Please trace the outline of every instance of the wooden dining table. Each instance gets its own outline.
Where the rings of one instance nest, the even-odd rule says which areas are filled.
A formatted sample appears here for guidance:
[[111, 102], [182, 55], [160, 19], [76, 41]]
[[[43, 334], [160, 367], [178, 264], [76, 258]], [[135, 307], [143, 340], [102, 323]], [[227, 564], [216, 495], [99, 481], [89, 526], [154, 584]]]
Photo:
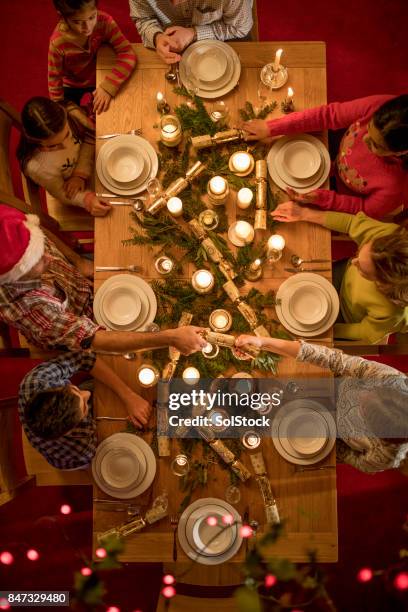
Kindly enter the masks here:
[[[262, 450], [281, 518], [285, 521], [284, 533], [271, 549], [271, 553], [299, 562], [307, 560], [309, 550], [314, 550], [320, 562], [337, 562], [338, 548], [335, 449], [318, 465], [331, 466], [322, 470], [300, 472], [278, 454], [271, 439], [263, 439]], [[321, 42], [276, 42], [230, 43], [240, 58], [242, 70], [238, 86], [222, 98], [228, 106], [231, 127], [239, 124], [238, 110], [248, 101], [259, 107], [257, 92], [260, 70], [263, 65], [272, 61], [277, 48], [283, 48], [282, 60], [290, 72], [287, 85], [273, 93], [278, 105], [271, 118], [281, 116], [280, 103], [285, 97], [288, 85], [293, 88], [295, 108], [299, 110], [326, 103], [326, 71], [325, 44]], [[163, 92], [172, 109], [185, 100], [173, 92], [173, 85], [164, 80], [167, 68], [153, 51], [135, 43], [134, 48], [138, 58], [136, 70], [111, 103], [109, 110], [97, 117], [97, 135], [140, 129], [143, 135], [156, 149], [159, 138], [159, 114], [156, 108], [157, 91]], [[116, 206], [107, 217], [95, 219], [95, 266], [123, 266], [136, 263], [141, 266], [140, 276], [149, 281], [160, 277], [154, 267], [155, 251], [145, 246], [124, 246], [123, 241], [132, 236], [129, 229], [132, 224], [129, 206]], [[241, 289], [244, 294], [252, 285], [261, 291], [276, 290], [291, 274], [283, 269], [291, 266], [290, 257], [295, 253], [307, 259], [317, 258], [331, 260], [330, 232], [324, 228], [306, 223], [279, 225], [279, 232], [287, 240], [282, 259], [273, 266], [265, 266], [262, 279]], [[127, 562], [171, 562], [173, 553], [173, 528], [168, 517], [140, 532], [127, 538], [120, 559]], [[177, 513], [184, 494], [180, 489], [178, 477], [171, 473], [170, 463], [178, 448], [177, 440], [172, 440], [172, 457], [157, 457], [157, 472], [151, 488], [134, 502], [146, 510], [157, 495], [167, 489], [169, 500], [169, 515]], [[249, 519], [259, 521], [258, 537], [267, 530], [261, 495], [254, 477], [240, 486], [241, 500], [235, 505], [241, 517], [249, 507]], [[209, 466], [207, 485], [193, 492], [192, 500], [202, 497], [225, 497], [225, 490], [230, 481], [228, 471], [216, 464]], [[307, 363], [300, 363], [288, 358], [282, 358], [278, 367], [278, 376], [312, 380], [332, 376], [327, 371]], [[136, 380], [136, 370], [142, 358], [130, 362], [120, 356], [102, 356], [129, 386], [149, 399], [153, 399], [155, 390], [140, 390]], [[94, 410], [96, 415], [127, 416], [118, 398], [102, 384], [95, 381]], [[95, 501], [93, 516], [94, 547], [97, 547], [97, 535], [127, 519], [124, 513], [107, 510]], [[98, 56], [97, 83], [101, 82], [114, 63], [114, 54], [110, 48], [102, 48]], [[98, 441], [124, 429], [122, 422], [98, 421]], [[229, 221], [234, 222], [236, 213], [236, 194], [232, 190], [226, 207]], [[95, 290], [114, 273], [110, 272], [95, 272]], [[243, 563], [246, 548], [242, 545], [240, 550], [227, 565]], [[330, 330], [313, 340], [332, 345], [332, 334]], [[182, 279], [190, 280], [195, 266], [188, 264], [183, 267]], [[179, 545], [177, 563], [181, 566], [189, 560]], [[249, 455], [243, 451], [241, 459], [248, 469], [252, 471]], [[93, 498], [110, 498], [95, 485]], [[106, 192], [96, 176], [96, 191]], [[152, 432], [141, 435], [150, 444]], [[331, 281], [331, 270], [320, 273]], [[226, 295], [225, 308], [233, 308]], [[97, 140], [97, 153], [104, 140]], [[320, 133], [319, 137], [326, 143], [326, 134]], [[204, 102], [210, 107], [212, 100]], [[154, 414], [151, 423], [155, 424]]]

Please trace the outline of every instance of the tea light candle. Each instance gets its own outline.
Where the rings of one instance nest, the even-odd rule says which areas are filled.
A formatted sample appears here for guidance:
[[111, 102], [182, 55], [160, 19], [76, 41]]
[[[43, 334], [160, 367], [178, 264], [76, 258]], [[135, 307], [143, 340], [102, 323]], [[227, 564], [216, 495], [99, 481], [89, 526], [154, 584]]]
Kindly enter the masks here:
[[257, 432], [253, 431], [248, 431], [241, 437], [241, 442], [245, 448], [251, 450], [255, 449], [259, 446], [261, 442], [261, 438]]
[[163, 115], [160, 124], [161, 129], [160, 138], [163, 143], [167, 146], [172, 147], [177, 146], [180, 142], [182, 138], [181, 124], [178, 119], [175, 115]]
[[253, 170], [254, 166], [254, 160], [252, 156], [248, 152], [244, 151], [240, 151], [232, 154], [229, 160], [229, 166], [230, 170], [240, 176], [245, 176], [249, 174]]
[[275, 58], [273, 64], [273, 70], [278, 72], [280, 63], [281, 56], [283, 52], [283, 49], [279, 49], [276, 51]]
[[241, 209], [247, 209], [251, 204], [253, 197], [253, 193], [251, 189], [244, 187], [239, 190], [237, 194], [237, 206]]
[[139, 368], [137, 372], [137, 376], [139, 384], [144, 387], [147, 388], [154, 386], [158, 382], [159, 376], [159, 372], [154, 366], [146, 364], [142, 364]]
[[183, 381], [187, 384], [192, 385], [196, 384], [200, 378], [200, 373], [198, 369], [194, 367], [191, 366], [186, 368], [185, 369], [182, 374]]
[[168, 210], [172, 216], [177, 217], [181, 216], [183, 212], [183, 206], [182, 201], [180, 198], [176, 197], [171, 197], [167, 202], [167, 208]]
[[218, 345], [214, 345], [210, 343], [207, 343], [202, 350], [202, 353], [204, 357], [208, 359], [212, 359], [214, 358], [218, 355], [219, 351], [219, 347]]
[[285, 240], [282, 235], [277, 234], [275, 234], [269, 237], [267, 245], [268, 249], [269, 250], [281, 251], [284, 249], [285, 245]]
[[209, 321], [210, 326], [214, 331], [223, 333], [227, 331], [231, 328], [232, 324], [232, 317], [230, 313], [226, 310], [222, 309], [216, 309], [210, 314]]
[[171, 272], [174, 266], [174, 262], [169, 258], [165, 256], [160, 256], [155, 262], [155, 267], [158, 272], [163, 275], [168, 274]]
[[218, 216], [216, 212], [210, 209], [205, 209], [207, 210], [202, 211], [199, 216], [198, 219], [202, 226], [203, 226], [207, 229], [215, 229], [218, 225], [218, 220], [219, 222]]
[[220, 176], [216, 176], [209, 180], [209, 188], [211, 192], [215, 195], [222, 195], [226, 192], [227, 184], [226, 180], [222, 177]]
[[214, 286], [214, 276], [210, 271], [205, 269], [201, 269], [196, 271], [193, 275], [192, 280], [192, 284], [195, 290], [199, 293], [205, 294], [210, 292]]

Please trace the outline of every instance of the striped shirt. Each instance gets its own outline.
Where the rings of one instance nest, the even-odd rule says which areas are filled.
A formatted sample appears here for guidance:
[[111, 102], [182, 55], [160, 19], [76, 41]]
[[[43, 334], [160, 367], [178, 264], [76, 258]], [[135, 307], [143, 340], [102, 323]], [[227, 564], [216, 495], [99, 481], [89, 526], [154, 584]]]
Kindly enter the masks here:
[[0, 285], [0, 321], [17, 328], [32, 344], [44, 349], [80, 349], [83, 341], [94, 336], [95, 332], [100, 328], [92, 319], [93, 314], [92, 310], [93, 290], [91, 282], [84, 278], [74, 266], [67, 261], [51, 241], [46, 239], [45, 251], [51, 260], [48, 268], [41, 278]]
[[154, 35], [165, 30], [169, 26], [195, 27], [197, 34], [197, 40], [210, 39], [226, 40], [244, 38], [250, 31], [253, 25], [252, 12], [252, 0], [184, 0], [173, 3], [169, 0], [129, 0], [130, 10], [130, 15], [146, 47], [154, 48]]
[[28, 439], [33, 447], [52, 465], [58, 469], [75, 469], [86, 467], [91, 462], [96, 450], [97, 443], [95, 422], [93, 418], [91, 405], [87, 414], [74, 429], [59, 438], [51, 440], [45, 440], [32, 432], [27, 425], [25, 418], [25, 409], [39, 392], [69, 385], [74, 374], [81, 371], [91, 371], [97, 358], [93, 352], [69, 352], [37, 366], [25, 376], [20, 385], [18, 410], [20, 420]]
[[129, 77], [136, 64], [136, 56], [129, 42], [125, 37], [112, 17], [106, 13], [98, 10], [96, 24], [92, 33], [88, 38], [86, 48], [78, 43], [78, 35], [71, 31], [63, 20], [59, 22], [51, 36], [50, 40], [48, 58], [48, 84], [50, 98], [55, 101], [64, 100], [63, 86], [69, 87], [80, 88], [95, 86], [96, 80], [96, 64], [97, 52], [103, 43], [110, 44], [116, 52], [117, 58], [115, 65], [99, 85], [112, 96], [116, 95], [119, 89]]

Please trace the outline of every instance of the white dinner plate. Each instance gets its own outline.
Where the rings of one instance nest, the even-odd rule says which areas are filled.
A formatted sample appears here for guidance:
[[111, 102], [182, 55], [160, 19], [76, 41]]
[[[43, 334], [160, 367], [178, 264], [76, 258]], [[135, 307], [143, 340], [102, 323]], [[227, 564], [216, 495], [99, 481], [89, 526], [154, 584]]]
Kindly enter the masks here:
[[215, 83], [221, 81], [225, 74], [228, 65], [226, 53], [220, 53], [216, 47], [202, 45], [201, 47], [197, 47], [190, 56], [189, 66], [194, 65], [196, 76], [204, 83]]
[[[332, 415], [326, 407], [315, 400], [305, 399], [297, 399], [286, 403], [276, 412], [271, 424], [272, 441], [278, 453], [290, 463], [301, 465], [307, 465], [316, 463], [324, 459], [331, 451], [335, 443], [337, 433], [335, 421]], [[287, 449], [287, 438], [280, 438], [279, 427], [282, 420], [289, 415], [292, 411], [296, 411], [298, 408], [309, 409], [314, 418], [315, 412], [319, 413], [326, 423], [328, 428], [327, 442], [323, 446], [321, 450], [312, 456], [296, 456], [297, 453], [292, 446], [289, 453]]]
[[120, 329], [125, 330], [135, 330], [144, 327], [152, 322], [156, 316], [157, 308], [157, 302], [155, 294], [149, 284], [141, 278], [133, 274], [116, 274], [107, 279], [99, 288], [94, 296], [93, 309], [96, 321], [101, 325], [106, 326], [110, 329], [118, 329], [113, 323], [105, 318], [102, 308], [102, 299], [107, 291], [118, 286], [125, 286], [130, 287], [137, 292], [140, 298], [142, 307], [141, 313], [134, 323], [127, 326], [121, 326]]
[[326, 319], [329, 308], [329, 297], [326, 291], [316, 284], [305, 284], [295, 287], [288, 299], [288, 309], [293, 318], [304, 326], [314, 326], [322, 323]]
[[[133, 141], [132, 146], [141, 156], [143, 160], [143, 165], [141, 173], [137, 178], [127, 183], [122, 183], [115, 180], [109, 173], [107, 167], [110, 155], [118, 149], [124, 146], [121, 140], [122, 136], [113, 138], [104, 144], [99, 153], [100, 157], [100, 165], [101, 173], [105, 181], [116, 188], [127, 191], [134, 189], [139, 186], [147, 180], [152, 170], [152, 153], [143, 145], [138, 141]], [[129, 146], [127, 143], [125, 146]]]
[[278, 429], [279, 438], [282, 444], [286, 439], [291, 450], [289, 454], [302, 457], [310, 457], [321, 452], [324, 446], [326, 445], [329, 432], [327, 422], [321, 413], [304, 407], [299, 407], [283, 417], [279, 424]]
[[106, 452], [101, 461], [100, 470], [104, 480], [110, 487], [123, 489], [136, 484], [140, 470], [140, 465], [134, 452], [128, 448], [124, 447], [115, 447]]
[[142, 172], [144, 165], [144, 159], [140, 152], [137, 148], [126, 145], [121, 145], [113, 150], [106, 158], [106, 169], [110, 177], [111, 177], [117, 182], [121, 184], [131, 183], [139, 178]]
[[185, 534], [188, 542], [192, 549], [193, 549], [197, 552], [199, 551], [201, 555], [208, 556], [217, 556], [220, 554], [224, 554], [231, 547], [237, 536], [238, 532], [236, 524], [231, 526], [231, 541], [228, 547], [224, 550], [216, 553], [214, 552], [207, 551], [204, 544], [200, 545], [195, 541], [194, 534], [194, 528], [197, 521], [201, 519], [205, 515], [207, 519], [208, 516], [217, 515], [222, 517], [227, 513], [224, 506], [213, 504], [209, 504], [204, 506], [201, 506], [192, 512], [189, 516], [185, 524]]
[[[304, 324], [299, 321], [292, 315], [289, 304], [291, 296], [298, 284], [286, 287], [281, 296], [279, 305], [282, 318], [285, 322], [285, 326], [287, 324], [296, 330], [302, 332], [320, 330], [322, 327], [328, 320], [331, 315], [332, 311], [331, 295], [330, 295], [323, 286], [322, 290], [326, 293], [328, 301], [328, 305], [326, 314], [320, 322], [316, 324]], [[302, 283], [301, 286], [314, 286], [321, 287], [316, 283], [308, 281], [307, 283]]]
[[118, 445], [116, 440], [111, 441], [110, 438], [107, 438], [101, 447], [96, 458], [95, 465], [95, 470], [101, 482], [104, 482], [107, 488], [114, 492], [119, 488], [124, 491], [128, 491], [139, 485], [144, 480], [147, 470], [147, 463], [146, 458], [141, 449], [132, 442], [126, 439], [121, 439], [121, 446], [128, 448], [134, 453], [139, 463], [139, 472], [136, 481], [128, 486], [115, 487], [110, 485], [105, 479], [102, 470], [102, 463], [105, 456], [112, 449], [116, 449]]
[[242, 538], [238, 529], [236, 538], [229, 550], [220, 555], [214, 556], [208, 556], [201, 554], [191, 546], [187, 539], [185, 529], [188, 518], [197, 508], [213, 504], [218, 505], [225, 509], [225, 513], [233, 516], [234, 522], [241, 524], [241, 518], [237, 511], [232, 506], [222, 499], [214, 498], [203, 498], [195, 501], [187, 507], [181, 516], [178, 525], [178, 536], [181, 547], [189, 558], [203, 565], [218, 565], [232, 558], [238, 551], [242, 543]]
[[[321, 166], [324, 168], [322, 174], [317, 174], [318, 177], [315, 182], [306, 186], [297, 186], [295, 189], [301, 193], [307, 193], [320, 187], [325, 182], [329, 175], [331, 166], [331, 162], [329, 152], [321, 141], [315, 137], [308, 134], [296, 134], [298, 135], [285, 136], [278, 139], [272, 146], [267, 156], [267, 164], [269, 173], [274, 183], [284, 190], [289, 187], [293, 187], [293, 178], [290, 184], [284, 180], [280, 174], [283, 170], [279, 160], [278, 154], [281, 148], [288, 142], [294, 140], [298, 141], [303, 140], [308, 142], [317, 147], [323, 160]], [[279, 173], [276, 169], [277, 162], [279, 165]]]
[[321, 165], [322, 160], [320, 154], [319, 149], [308, 141], [303, 140], [293, 140], [284, 144], [280, 150], [281, 157], [281, 164], [286, 173], [292, 177], [299, 180], [311, 179], [318, 171]]
[[325, 162], [321, 154], [321, 163], [319, 169], [313, 177], [306, 179], [296, 179], [285, 172], [284, 168], [280, 162], [280, 156], [281, 148], [277, 153], [274, 166], [276, 172], [280, 178], [286, 185], [295, 189], [300, 188], [306, 188], [312, 186], [314, 186], [323, 175], [326, 167]]
[[117, 285], [108, 292], [105, 292], [101, 305], [103, 311], [109, 321], [118, 326], [128, 325], [134, 323], [137, 319], [141, 311], [141, 300], [139, 294], [132, 290], [129, 286]]
[[[149, 142], [142, 137], [130, 135], [121, 135], [112, 139], [101, 147], [96, 160], [96, 170], [99, 178], [104, 186], [110, 191], [119, 195], [133, 195], [141, 192], [146, 189], [148, 180], [156, 176], [158, 169], [158, 160], [157, 153]], [[107, 151], [111, 151], [118, 143], [123, 144], [127, 144], [138, 147], [141, 152], [145, 151], [150, 159], [151, 168], [143, 182], [135, 186], [130, 189], [126, 189], [117, 185], [106, 174], [104, 170], [104, 156]]]
[[[297, 273], [285, 280], [280, 286], [276, 295], [276, 313], [280, 321], [286, 329], [299, 336], [311, 337], [320, 335], [329, 329], [335, 322], [337, 318], [339, 310], [339, 298], [337, 292], [332, 284], [325, 278], [317, 274], [303, 272], [305, 273]], [[330, 313], [327, 319], [316, 327], [312, 326], [303, 326], [300, 322], [295, 326], [288, 309], [285, 297], [286, 292], [300, 284], [300, 285], [313, 283], [318, 284], [326, 291], [330, 299]]]
[[[103, 441], [98, 445], [95, 456], [92, 462], [92, 472], [97, 485], [106, 493], [111, 496], [121, 499], [131, 499], [141, 494], [151, 486], [156, 473], [156, 459], [152, 450], [148, 444], [143, 439], [136, 435], [123, 432], [114, 434]], [[124, 440], [128, 440], [141, 450], [145, 457], [147, 468], [143, 480], [137, 485], [129, 490], [127, 489], [113, 489], [106, 484], [101, 478], [95, 467], [97, 455], [107, 442], [116, 444], [122, 446]]]

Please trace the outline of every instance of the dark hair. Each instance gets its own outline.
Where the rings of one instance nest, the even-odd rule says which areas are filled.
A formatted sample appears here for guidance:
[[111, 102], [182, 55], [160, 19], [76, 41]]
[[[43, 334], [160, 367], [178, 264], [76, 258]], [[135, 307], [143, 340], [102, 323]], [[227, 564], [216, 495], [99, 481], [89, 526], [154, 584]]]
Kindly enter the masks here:
[[[375, 127], [380, 131], [387, 146], [390, 151], [397, 153], [408, 150], [408, 93], [394, 98], [383, 104], [373, 115], [373, 122]], [[403, 155], [404, 167], [408, 167], [408, 155]]]
[[76, 12], [92, 2], [96, 7], [97, 3], [97, 0], [53, 0], [54, 6], [58, 13], [59, 13], [64, 17], [70, 17]]
[[80, 128], [77, 121], [72, 117], [70, 117], [70, 111], [77, 108], [72, 102], [56, 102], [44, 97], [38, 96], [30, 99], [23, 108], [21, 115], [23, 130], [16, 153], [18, 159], [23, 173], [26, 165], [39, 145], [39, 140], [46, 139], [60, 132], [64, 127], [67, 120], [74, 135], [79, 138], [81, 137]]
[[59, 438], [77, 426], [82, 419], [79, 412], [80, 408], [80, 397], [74, 394], [68, 385], [39, 392], [25, 408], [25, 417], [27, 425], [32, 432], [41, 438], [48, 440]]
[[371, 256], [375, 269], [376, 277], [375, 282], [379, 291], [388, 297], [390, 301], [400, 306], [404, 307], [408, 306], [408, 233], [405, 228], [401, 227], [391, 234], [374, 239], [371, 246]]

